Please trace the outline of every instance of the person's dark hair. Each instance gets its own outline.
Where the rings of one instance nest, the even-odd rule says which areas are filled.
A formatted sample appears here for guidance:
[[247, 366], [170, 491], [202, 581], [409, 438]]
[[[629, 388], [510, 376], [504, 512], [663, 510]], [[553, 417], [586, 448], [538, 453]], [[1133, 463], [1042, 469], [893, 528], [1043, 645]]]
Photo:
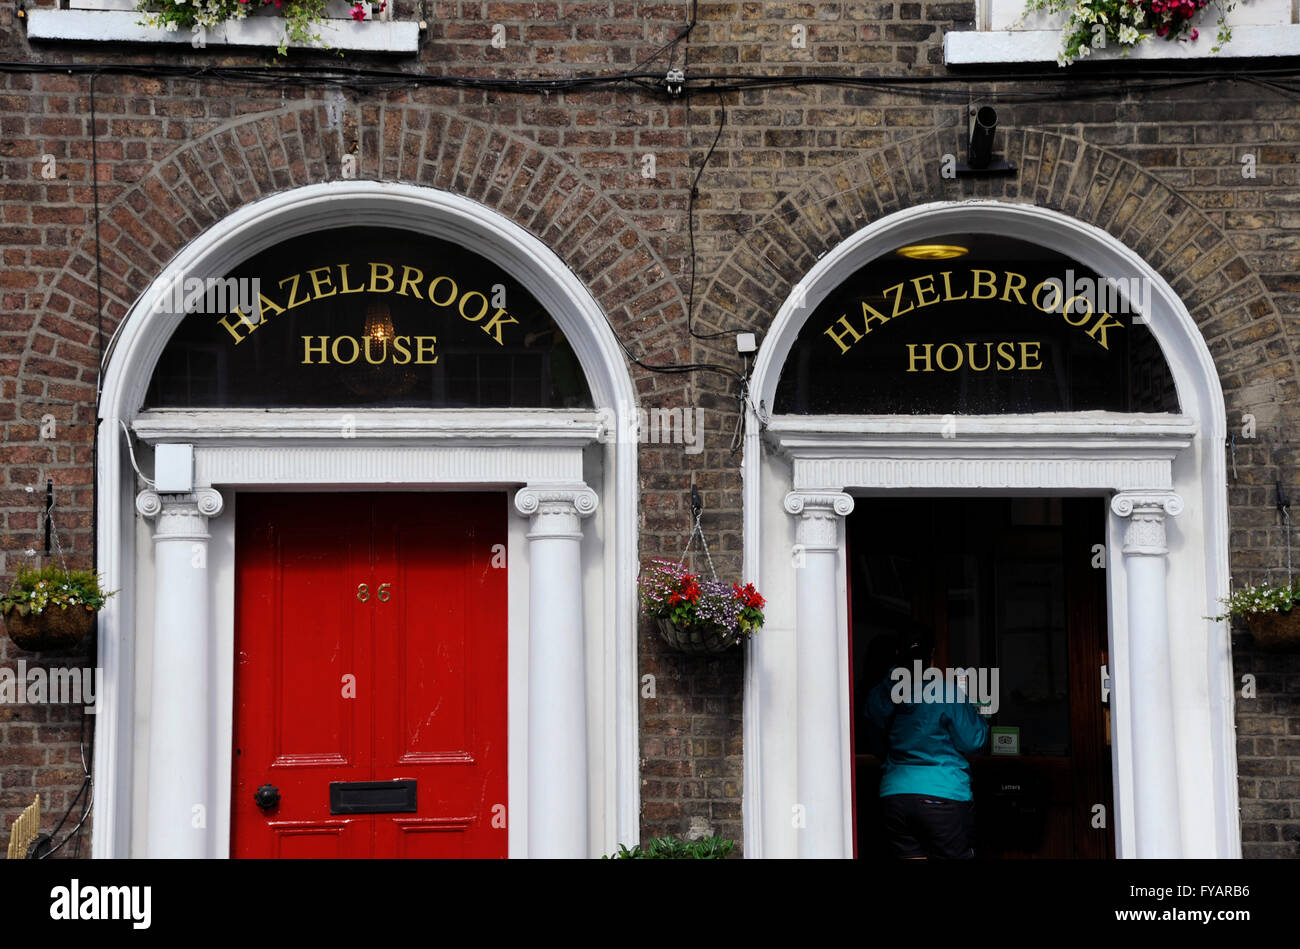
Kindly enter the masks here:
[[908, 663], [918, 660], [924, 663], [929, 662], [934, 646], [933, 633], [929, 626], [918, 621], [910, 620], [899, 627], [897, 653], [899, 659]]

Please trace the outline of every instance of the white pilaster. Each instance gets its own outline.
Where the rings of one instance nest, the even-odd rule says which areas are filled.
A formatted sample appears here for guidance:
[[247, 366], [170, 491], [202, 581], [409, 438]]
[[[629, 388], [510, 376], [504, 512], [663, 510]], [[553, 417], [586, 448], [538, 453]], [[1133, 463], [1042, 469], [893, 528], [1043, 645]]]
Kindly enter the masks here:
[[582, 518], [593, 514], [597, 505], [596, 493], [583, 483], [529, 485], [516, 493], [515, 508], [530, 519], [528, 538], [530, 587], [529, 600], [528, 852], [530, 857], [583, 858], [589, 857], [588, 768], [586, 690], [581, 560]]
[[1127, 612], [1129, 651], [1129, 669], [1136, 846], [1138, 858], [1176, 858], [1181, 856], [1180, 817], [1166, 588], [1167, 554], [1165, 515], [1177, 516], [1184, 508], [1180, 496], [1168, 491], [1123, 491], [1112, 497], [1111, 510], [1118, 518], [1127, 519], [1122, 550], [1127, 581]]
[[219, 515], [224, 504], [220, 494], [209, 487], [187, 494], [159, 494], [151, 490], [142, 491], [135, 500], [138, 512], [155, 520], [155, 605], [148, 775], [148, 812], [147, 855], [152, 858], [201, 858], [213, 856], [208, 828], [212, 820], [211, 780], [212, 736], [208, 704], [203, 698], [211, 692], [208, 568], [208, 519]]
[[841, 520], [855, 507], [852, 497], [839, 491], [794, 491], [784, 497], [785, 511], [798, 517], [796, 533], [796, 565], [797, 747], [798, 802], [803, 808], [805, 825], [799, 832], [799, 857], [836, 858], [852, 855], [846, 848], [845, 750], [842, 746], [841, 670], [841, 630], [838, 618], [837, 575], [841, 552]]

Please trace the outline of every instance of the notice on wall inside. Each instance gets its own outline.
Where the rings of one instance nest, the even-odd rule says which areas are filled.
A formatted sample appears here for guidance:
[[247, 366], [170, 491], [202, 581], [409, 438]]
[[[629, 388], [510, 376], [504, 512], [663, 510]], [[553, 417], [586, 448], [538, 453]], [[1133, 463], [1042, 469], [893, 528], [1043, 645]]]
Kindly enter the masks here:
[[994, 726], [990, 728], [991, 740], [991, 755], [1020, 756], [1020, 728], [1015, 726]]

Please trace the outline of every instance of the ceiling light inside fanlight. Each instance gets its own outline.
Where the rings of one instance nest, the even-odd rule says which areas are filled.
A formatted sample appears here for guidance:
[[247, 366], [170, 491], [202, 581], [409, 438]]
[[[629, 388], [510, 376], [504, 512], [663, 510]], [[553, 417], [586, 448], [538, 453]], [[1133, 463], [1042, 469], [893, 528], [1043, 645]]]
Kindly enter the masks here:
[[388, 306], [382, 303], [375, 303], [368, 307], [365, 319], [364, 334], [377, 344], [392, 342], [395, 332]]
[[906, 258], [921, 260], [937, 260], [950, 259], [966, 255], [969, 251], [968, 247], [946, 244], [917, 244], [897, 248], [896, 253]]

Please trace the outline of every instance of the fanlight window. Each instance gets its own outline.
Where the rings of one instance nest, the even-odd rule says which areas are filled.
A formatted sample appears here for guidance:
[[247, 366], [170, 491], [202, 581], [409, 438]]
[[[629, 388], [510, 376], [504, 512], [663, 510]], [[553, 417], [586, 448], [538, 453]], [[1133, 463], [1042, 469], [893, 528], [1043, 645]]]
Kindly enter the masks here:
[[323, 231], [286, 241], [254, 256], [221, 279], [178, 279], [166, 303], [185, 316], [159, 358], [146, 398], [147, 408], [252, 407], [449, 407], [590, 408], [594, 402], [577, 357], [555, 321], [528, 291], [496, 264], [445, 240], [393, 229], [351, 227]]
[[779, 414], [994, 414], [1099, 410], [1133, 413], [1177, 412], [1179, 407], [1172, 376], [1148, 325], [1152, 290], [1141, 276], [1105, 279], [1062, 254], [1021, 241], [991, 234], [949, 234], [890, 252], [865, 265], [821, 302], [803, 326], [787, 358], [776, 391], [774, 411]]

